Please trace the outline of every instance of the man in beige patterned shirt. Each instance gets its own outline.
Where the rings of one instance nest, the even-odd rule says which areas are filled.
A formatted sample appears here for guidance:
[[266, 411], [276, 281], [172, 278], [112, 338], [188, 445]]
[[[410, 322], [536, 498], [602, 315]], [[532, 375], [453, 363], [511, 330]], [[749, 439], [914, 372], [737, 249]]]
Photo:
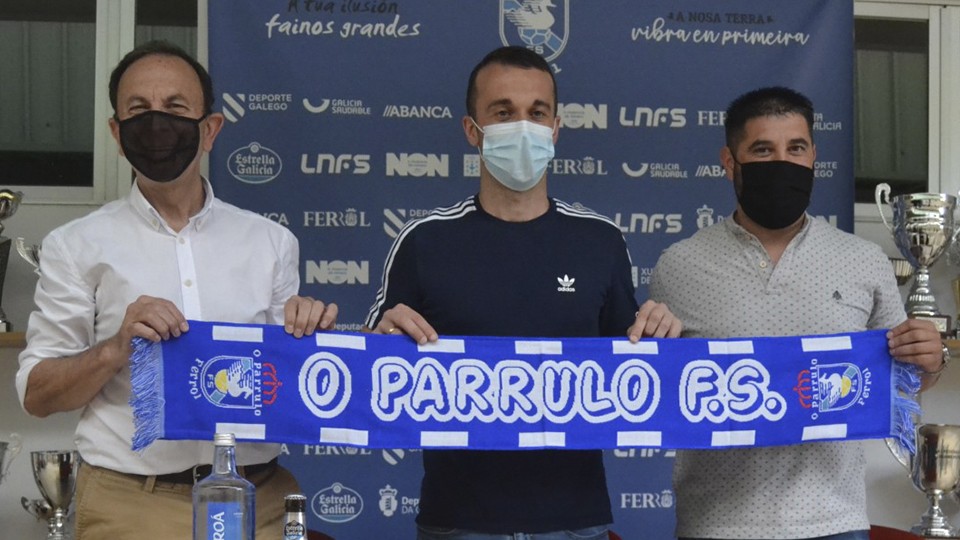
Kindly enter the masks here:
[[[939, 334], [931, 322], [907, 319], [889, 261], [878, 246], [836, 228], [806, 213], [812, 187], [816, 150], [812, 140], [813, 108], [808, 98], [787, 88], [759, 88], [736, 99], [727, 110], [726, 145], [721, 151], [721, 160], [738, 198], [734, 215], [668, 248], [657, 263], [650, 285], [651, 299], [668, 304], [684, 325], [684, 336], [714, 338], [827, 334], [887, 327], [890, 351], [897, 360], [919, 365], [924, 386], [934, 384], [946, 361]], [[866, 540], [865, 462], [860, 441], [811, 443], [792, 446], [678, 452], [673, 476], [677, 500], [677, 536], [681, 538], [774, 539], [829, 538], [833, 540]]]

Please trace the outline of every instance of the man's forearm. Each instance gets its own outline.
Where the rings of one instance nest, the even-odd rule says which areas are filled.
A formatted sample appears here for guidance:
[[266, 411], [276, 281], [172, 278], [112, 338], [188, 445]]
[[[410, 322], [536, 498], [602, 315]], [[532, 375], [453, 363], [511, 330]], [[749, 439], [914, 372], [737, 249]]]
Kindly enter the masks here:
[[120, 345], [118, 337], [114, 336], [77, 355], [67, 357], [46, 359], [37, 364], [30, 373], [24, 400], [24, 408], [29, 414], [40, 417], [45, 417], [54, 413], [74, 410], [86, 405], [100, 392], [102, 388], [128, 361], [129, 354], [128, 349]]

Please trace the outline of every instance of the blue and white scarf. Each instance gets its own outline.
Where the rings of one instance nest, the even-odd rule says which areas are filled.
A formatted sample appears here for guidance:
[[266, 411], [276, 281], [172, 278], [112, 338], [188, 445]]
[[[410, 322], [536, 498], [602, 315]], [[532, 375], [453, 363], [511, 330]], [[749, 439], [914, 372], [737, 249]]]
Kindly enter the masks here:
[[920, 384], [915, 368], [892, 361], [883, 330], [824, 336], [723, 339], [644, 339], [634, 345], [624, 338], [563, 338], [447, 337], [422, 347], [406, 336], [324, 332], [298, 339], [285, 333], [282, 326], [229, 324], [191, 321], [189, 333], [159, 344], [136, 338], [131, 362], [135, 424], [134, 449], [142, 449], [157, 439], [210, 440], [215, 432], [234, 432], [239, 440], [311, 444], [349, 445], [374, 448], [565, 449], [604, 449], [628, 447], [719, 448], [799, 444], [812, 441], [897, 437], [911, 450], [916, 403], [900, 394], [915, 394]]

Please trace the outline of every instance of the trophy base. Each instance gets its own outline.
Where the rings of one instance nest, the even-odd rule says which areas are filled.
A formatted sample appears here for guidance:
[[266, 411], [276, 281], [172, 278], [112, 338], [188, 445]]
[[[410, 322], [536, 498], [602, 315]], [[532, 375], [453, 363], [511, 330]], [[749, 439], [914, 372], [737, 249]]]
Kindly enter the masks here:
[[958, 531], [947, 524], [946, 527], [916, 525], [911, 528], [910, 532], [916, 535], [926, 538], [958, 538]]
[[938, 314], [934, 315], [908, 314], [908, 317], [913, 319], [931, 321], [943, 338], [954, 338], [954, 331], [952, 323], [952, 318], [948, 315], [942, 315]]
[[[928, 500], [929, 506], [921, 517], [919, 522], [911, 528], [911, 533], [927, 538], [957, 538], [958, 530], [952, 526], [944, 514], [939, 504], [946, 492], [936, 488], [932, 488], [923, 490]], [[945, 448], [925, 446], [926, 450], [920, 448], [928, 439], [923, 437], [936, 437], [945, 436], [950, 439], [950, 431], [943, 433], [936, 432], [936, 428], [931, 428], [934, 432], [924, 434], [924, 428], [931, 425], [918, 426], [918, 440], [917, 457], [927, 450], [930, 455], [939, 455]], [[917, 481], [918, 462], [914, 460], [913, 477], [915, 487], [923, 483]], [[943, 468], [949, 468], [953, 463], [942, 462], [937, 464]], [[953, 450], [953, 455], [956, 456], [957, 451]]]
[[921, 521], [915, 525], [910, 530], [911, 533], [927, 538], [958, 538], [958, 530], [952, 526], [942, 513], [939, 507], [929, 509], [921, 518]]

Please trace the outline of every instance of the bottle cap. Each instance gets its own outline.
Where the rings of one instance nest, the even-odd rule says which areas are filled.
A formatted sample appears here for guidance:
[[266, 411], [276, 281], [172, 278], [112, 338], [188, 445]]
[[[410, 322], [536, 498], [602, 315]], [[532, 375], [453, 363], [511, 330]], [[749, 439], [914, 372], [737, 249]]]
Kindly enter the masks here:
[[303, 494], [290, 494], [285, 496], [284, 500], [286, 512], [305, 512], [306, 498]]
[[214, 437], [214, 446], [235, 446], [236, 442], [235, 439], [235, 435], [232, 433], [216, 433]]

